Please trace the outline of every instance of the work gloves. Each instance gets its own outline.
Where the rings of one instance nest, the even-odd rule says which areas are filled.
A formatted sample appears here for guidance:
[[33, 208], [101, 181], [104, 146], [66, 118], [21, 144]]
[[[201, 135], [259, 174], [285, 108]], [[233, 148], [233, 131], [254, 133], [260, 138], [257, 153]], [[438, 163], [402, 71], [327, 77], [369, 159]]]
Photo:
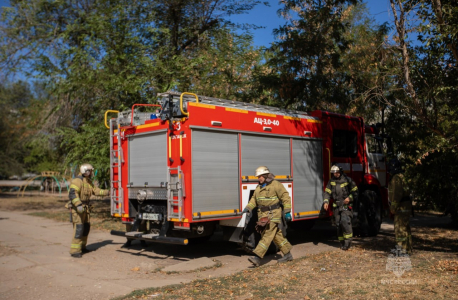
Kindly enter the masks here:
[[80, 205], [76, 207], [77, 212], [79, 213], [83, 213], [84, 212], [84, 208], [83, 205]]
[[284, 215], [286, 216], [284, 216], [286, 221], [291, 221], [292, 219], [291, 213], [289, 212]]
[[245, 208], [242, 212], [242, 214], [247, 213], [249, 214], [250, 212], [251, 211], [247, 208]]

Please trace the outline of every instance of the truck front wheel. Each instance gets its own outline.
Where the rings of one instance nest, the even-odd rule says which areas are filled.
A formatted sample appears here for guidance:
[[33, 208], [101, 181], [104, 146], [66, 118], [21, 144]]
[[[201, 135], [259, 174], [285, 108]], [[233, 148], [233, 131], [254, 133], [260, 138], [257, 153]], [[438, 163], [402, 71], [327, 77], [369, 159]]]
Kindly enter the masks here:
[[359, 217], [359, 231], [362, 236], [376, 236], [379, 232], [381, 227], [382, 219], [382, 205], [380, 196], [375, 191], [371, 190], [364, 190], [360, 195], [360, 201], [358, 219]]

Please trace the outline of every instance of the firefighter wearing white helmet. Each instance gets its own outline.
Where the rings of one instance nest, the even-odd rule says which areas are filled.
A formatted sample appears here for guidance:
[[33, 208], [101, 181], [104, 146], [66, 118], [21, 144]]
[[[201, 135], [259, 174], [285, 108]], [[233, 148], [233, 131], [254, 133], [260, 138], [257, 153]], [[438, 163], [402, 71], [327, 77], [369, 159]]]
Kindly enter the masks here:
[[325, 189], [324, 196], [324, 209], [327, 211], [330, 199], [334, 199], [333, 206], [333, 213], [337, 229], [337, 235], [340, 242], [342, 250], [347, 250], [350, 248], [353, 235], [352, 224], [353, 213], [352, 212], [352, 202], [358, 197], [358, 188], [353, 180], [345, 175], [340, 167], [335, 165], [332, 166], [330, 171], [332, 176]]
[[90, 212], [91, 208], [90, 203], [90, 199], [92, 195], [101, 196], [105, 196], [109, 194], [109, 190], [104, 190], [94, 186], [92, 180], [94, 169], [92, 165], [86, 163], [80, 166], [80, 173], [76, 178], [72, 179], [69, 189], [69, 202], [66, 206], [66, 208], [71, 208], [72, 215], [73, 231], [70, 253], [72, 257], [81, 258], [83, 253], [89, 252], [86, 248], [87, 241], [90, 229]]
[[245, 213], [251, 213], [254, 208], [257, 207], [258, 221], [257, 229], [261, 234], [261, 239], [253, 252], [256, 255], [247, 259], [256, 266], [259, 266], [270, 245], [273, 241], [283, 254], [283, 257], [278, 260], [279, 263], [293, 260], [291, 252], [292, 246], [284, 236], [279, 226], [282, 221], [282, 204], [283, 208], [283, 213], [286, 220], [291, 220], [291, 199], [288, 192], [282, 184], [274, 179], [275, 177], [266, 166], [261, 166], [255, 170], [255, 176], [258, 177], [259, 183], [255, 190], [251, 199], [243, 211]]

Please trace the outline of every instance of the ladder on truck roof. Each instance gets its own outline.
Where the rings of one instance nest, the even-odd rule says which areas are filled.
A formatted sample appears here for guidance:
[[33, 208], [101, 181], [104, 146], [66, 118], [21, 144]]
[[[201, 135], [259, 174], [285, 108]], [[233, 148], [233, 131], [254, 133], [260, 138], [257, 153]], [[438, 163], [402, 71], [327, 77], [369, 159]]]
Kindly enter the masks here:
[[[273, 107], [269, 106], [243, 102], [224, 99], [209, 97], [207, 96], [197, 95], [199, 103], [232, 108], [265, 113], [275, 114], [288, 116], [305, 119], [317, 119], [316, 117], [310, 116], [307, 112], [294, 110], [282, 109], [277, 107]], [[181, 97], [186, 101], [192, 102], [196, 101], [196, 97], [192, 94], [169, 91], [170, 92], [160, 93], [157, 95], [160, 97], [167, 97], [172, 96], [173, 100], [179, 102]]]
[[[125, 212], [123, 204], [123, 189], [121, 183], [122, 176], [121, 165], [124, 162], [121, 144], [121, 132], [120, 127], [116, 119], [111, 119], [110, 122], [110, 183], [110, 193], [111, 215], [118, 214], [122, 216]], [[117, 180], [114, 180], [115, 171], [117, 171]], [[116, 149], [114, 149], [115, 144], [113, 139], [116, 138]]]

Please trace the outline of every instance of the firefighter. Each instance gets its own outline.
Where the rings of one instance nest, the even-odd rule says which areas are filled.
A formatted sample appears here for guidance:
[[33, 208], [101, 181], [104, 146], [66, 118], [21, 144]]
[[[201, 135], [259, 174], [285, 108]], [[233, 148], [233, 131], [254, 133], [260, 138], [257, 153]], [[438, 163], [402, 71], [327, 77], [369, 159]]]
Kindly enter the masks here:
[[412, 241], [410, 223], [410, 215], [412, 211], [412, 204], [410, 196], [406, 188], [402, 168], [398, 159], [394, 158], [389, 162], [387, 171], [390, 175], [390, 180], [388, 186], [388, 190], [390, 210], [391, 214], [394, 215], [394, 225], [396, 242], [402, 249], [402, 251], [408, 254], [412, 254]]
[[[282, 184], [274, 179], [274, 176], [266, 166], [261, 166], [255, 170], [255, 176], [258, 177], [259, 183], [255, 190], [253, 195], [248, 204], [243, 211], [243, 213], [252, 213], [253, 208], [258, 207], [257, 211], [258, 217], [257, 229], [261, 234], [261, 239], [253, 252], [256, 255], [247, 259], [256, 266], [259, 266], [262, 259], [266, 253], [272, 241], [273, 241], [283, 254], [283, 257], [276, 262], [280, 263], [293, 260], [291, 252], [292, 246], [284, 236], [279, 226], [282, 221], [282, 212], [287, 221], [291, 221], [291, 199], [288, 192]], [[281, 206], [283, 204], [283, 213]]]
[[352, 223], [353, 214], [351, 205], [358, 195], [358, 189], [354, 181], [343, 173], [342, 169], [335, 165], [331, 167], [331, 177], [325, 189], [324, 198], [324, 209], [327, 210], [330, 198], [334, 199], [333, 206], [333, 213], [337, 229], [337, 235], [340, 242], [342, 250], [347, 250], [350, 248], [353, 236]]
[[65, 208], [71, 208], [72, 215], [73, 231], [70, 253], [72, 257], [81, 258], [83, 253], [90, 252], [86, 248], [88, 235], [90, 230], [90, 214], [92, 206], [90, 204], [90, 199], [92, 195], [105, 196], [109, 194], [109, 190], [104, 190], [94, 186], [92, 179], [94, 167], [88, 163], [81, 165], [79, 175], [71, 181], [69, 193], [69, 201]]

